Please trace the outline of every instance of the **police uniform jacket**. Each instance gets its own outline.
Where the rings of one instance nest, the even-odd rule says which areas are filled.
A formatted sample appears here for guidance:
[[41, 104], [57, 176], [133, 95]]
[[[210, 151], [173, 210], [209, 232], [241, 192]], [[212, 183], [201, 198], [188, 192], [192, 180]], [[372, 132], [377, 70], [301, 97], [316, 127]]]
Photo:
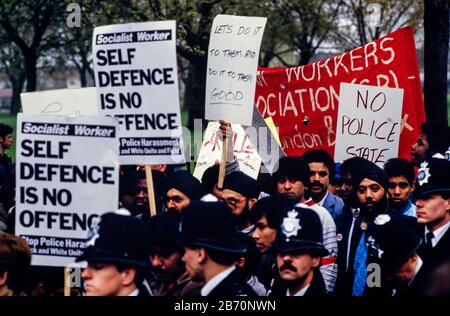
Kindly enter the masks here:
[[246, 283], [245, 277], [243, 271], [239, 268], [235, 268], [232, 272], [213, 289], [207, 296], [220, 297], [229, 297], [242, 296], [257, 297], [257, 295], [253, 289]]
[[[422, 244], [419, 248], [418, 252], [420, 257], [422, 258], [424, 262], [429, 264], [438, 265], [446, 261], [446, 260], [450, 260], [450, 227], [442, 237], [437, 244], [433, 247], [430, 252], [426, 246], [426, 242], [427, 241], [423, 240]], [[421, 237], [424, 238], [425, 232], [424, 227], [422, 231]]]

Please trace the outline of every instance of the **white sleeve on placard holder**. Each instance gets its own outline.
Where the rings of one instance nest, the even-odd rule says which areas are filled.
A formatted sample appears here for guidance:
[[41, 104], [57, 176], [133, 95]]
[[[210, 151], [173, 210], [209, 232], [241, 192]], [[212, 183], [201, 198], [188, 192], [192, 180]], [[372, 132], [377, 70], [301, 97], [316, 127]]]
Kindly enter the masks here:
[[400, 134], [400, 129], [403, 99], [403, 89], [341, 83], [340, 89], [334, 160], [341, 162], [349, 158], [357, 156], [364, 158], [375, 163], [381, 167], [390, 158], [398, 157], [398, 153]]
[[248, 126], [252, 125], [252, 119], [258, 62], [260, 47], [267, 19], [263, 17], [251, 17], [224, 15], [217, 15], [213, 22], [208, 50], [207, 52], [208, 60], [206, 78], [205, 113], [205, 120], [218, 120], [222, 119], [228, 122]]
[[119, 123], [119, 155], [121, 164], [172, 164], [185, 162], [183, 146], [180, 110], [176, 52], [176, 21], [155, 21], [149, 22], [101, 26], [94, 29], [93, 42], [93, 56], [99, 111], [101, 115], [115, 116]]

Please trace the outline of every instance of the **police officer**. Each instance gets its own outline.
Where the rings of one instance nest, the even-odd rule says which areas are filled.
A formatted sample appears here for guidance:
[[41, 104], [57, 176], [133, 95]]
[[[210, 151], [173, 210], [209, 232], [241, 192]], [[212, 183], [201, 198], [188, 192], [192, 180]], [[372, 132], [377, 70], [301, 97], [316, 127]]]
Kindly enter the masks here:
[[76, 261], [87, 261], [87, 268], [83, 271], [81, 275], [84, 281], [84, 288], [87, 296], [149, 296], [150, 294], [148, 290], [143, 283], [145, 271], [149, 266], [145, 244], [146, 241], [144, 224], [138, 219], [129, 214], [121, 213], [114, 213], [110, 212], [101, 216], [99, 221], [93, 224], [89, 232], [87, 246], [84, 252]]
[[326, 256], [328, 252], [323, 245], [322, 226], [318, 216], [312, 209], [301, 207], [295, 207], [284, 211], [283, 221], [277, 233], [277, 237], [273, 246], [277, 253], [277, 265], [281, 279], [274, 286], [272, 295], [277, 296], [322, 296], [326, 294], [326, 290], [325, 283], [319, 268], [321, 257]]
[[450, 191], [450, 162], [444, 159], [431, 158], [428, 162], [423, 163], [418, 172], [415, 195], [416, 199], [416, 205], [417, 219], [418, 223], [425, 225], [423, 236], [425, 242], [421, 248], [419, 253], [423, 255], [425, 261], [429, 260], [432, 263], [437, 265], [445, 261], [450, 260]]
[[256, 296], [256, 294], [250, 286], [246, 283], [245, 276], [240, 269], [236, 266], [241, 256], [245, 253], [246, 248], [238, 238], [232, 215], [224, 203], [217, 201], [213, 202], [197, 201], [192, 203], [184, 210], [182, 220], [180, 227], [181, 233], [181, 242], [184, 247], [185, 251], [184, 255], [182, 259], [185, 263], [186, 269], [193, 281], [206, 282], [201, 291], [201, 296]]
[[[371, 286], [366, 289], [365, 295], [370, 295], [371, 292], [380, 294], [400, 296], [415, 296], [422, 295], [429, 281], [429, 273], [432, 269], [430, 265], [425, 264], [417, 252], [422, 240], [415, 234], [402, 218], [405, 215], [397, 214], [380, 214], [375, 219], [368, 227], [366, 235], [366, 243], [368, 251], [368, 256], [367, 260], [368, 264], [379, 264], [381, 275], [381, 279], [379, 283], [380, 287], [385, 287], [385, 290], [375, 289], [371, 291]], [[378, 282], [374, 282], [374, 286]]]

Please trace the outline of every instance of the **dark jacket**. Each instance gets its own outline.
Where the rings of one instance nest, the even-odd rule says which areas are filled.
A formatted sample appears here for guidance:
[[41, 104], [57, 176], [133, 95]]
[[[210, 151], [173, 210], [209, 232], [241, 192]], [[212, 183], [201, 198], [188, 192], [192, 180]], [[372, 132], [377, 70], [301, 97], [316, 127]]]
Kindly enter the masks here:
[[164, 284], [161, 284], [159, 289], [154, 292], [154, 296], [200, 296], [200, 290], [204, 284], [199, 282], [193, 282], [186, 271], [174, 282], [168, 285]]
[[431, 265], [424, 263], [419, 271], [410, 285], [401, 290], [396, 291], [395, 296], [424, 296], [428, 287], [430, 286], [430, 277], [431, 277], [430, 273], [436, 269]]
[[279, 276], [278, 271], [276, 264], [276, 254], [273, 249], [269, 249], [261, 255], [261, 258], [256, 271], [255, 275], [258, 279], [264, 286], [266, 289], [270, 289], [273, 284], [275, 279]]
[[242, 296], [257, 297], [257, 295], [253, 289], [246, 283], [245, 277], [243, 272], [240, 268], [236, 268], [209, 293], [208, 296], [219, 297], [231, 297]]
[[[353, 281], [354, 277], [354, 260], [357, 248], [363, 232], [361, 225], [363, 217], [356, 213], [353, 213], [349, 206], [346, 205], [343, 210], [341, 215], [336, 218], [336, 226], [338, 249], [337, 266], [338, 264], [338, 274], [336, 284], [335, 294], [338, 295], [351, 296], [352, 294]], [[349, 246], [349, 238], [351, 238], [350, 247]], [[348, 257], [348, 266], [347, 263], [347, 255]]]
[[[313, 273], [314, 273], [313, 278], [308, 289], [307, 290], [304, 295], [305, 296], [309, 297], [326, 296], [327, 294], [324, 280], [321, 273], [319, 269], [315, 269]], [[281, 280], [274, 285], [272, 294], [269, 296], [278, 297], [286, 296], [288, 287], [287, 288], [286, 283]]]
[[[418, 252], [420, 257], [422, 258], [425, 263], [434, 265], [436, 266], [446, 261], [450, 260], [450, 230], [449, 228], [436, 245], [435, 245], [430, 252], [426, 246], [426, 241], [424, 240], [419, 248]], [[423, 226], [421, 235], [422, 239], [424, 239], [425, 233], [424, 227]]]

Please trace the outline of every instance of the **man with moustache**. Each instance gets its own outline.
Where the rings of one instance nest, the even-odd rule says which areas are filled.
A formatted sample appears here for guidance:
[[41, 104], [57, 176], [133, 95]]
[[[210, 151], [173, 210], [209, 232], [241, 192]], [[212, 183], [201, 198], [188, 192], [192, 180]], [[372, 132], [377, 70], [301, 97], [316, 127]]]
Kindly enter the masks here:
[[255, 228], [251, 236], [255, 241], [262, 255], [258, 267], [256, 271], [256, 275], [260, 281], [264, 284], [265, 288], [269, 289], [273, 282], [276, 275], [278, 274], [276, 266], [276, 254], [271, 244], [276, 240], [277, 230], [281, 224], [284, 210], [292, 207], [296, 204], [295, 200], [286, 197], [282, 195], [274, 195], [272, 196], [264, 197], [256, 202], [251, 212], [250, 221], [255, 227]]
[[150, 293], [144, 285], [144, 277], [149, 265], [145, 243], [145, 228], [143, 222], [128, 213], [116, 213], [110, 212], [102, 215], [99, 221], [95, 222], [90, 229], [88, 236], [87, 246], [83, 254], [75, 260], [78, 262], [83, 261], [87, 261], [87, 266], [83, 271], [81, 275], [84, 281], [84, 289], [87, 296], [150, 296]]
[[295, 199], [299, 206], [312, 209], [319, 217], [322, 225], [323, 239], [324, 246], [328, 251], [328, 255], [322, 259], [320, 269], [325, 281], [326, 287], [328, 292], [334, 292], [338, 269], [336, 262], [336, 257], [338, 253], [336, 234], [336, 226], [329, 212], [324, 208], [316, 203], [310, 198], [305, 197], [305, 192], [308, 188], [310, 183], [310, 171], [305, 159], [298, 157], [284, 157], [279, 160], [279, 166], [273, 177], [276, 184], [277, 192], [289, 198]]
[[445, 262], [450, 260], [450, 168], [450, 162], [444, 159], [439, 159], [433, 158], [426, 162], [422, 165], [418, 172], [417, 179], [417, 185], [415, 193], [416, 201], [417, 223], [426, 225], [423, 232], [424, 243], [419, 250], [419, 254], [423, 257], [425, 262], [428, 262], [437, 266]]
[[310, 177], [309, 194], [314, 202], [328, 210], [334, 220], [341, 214], [344, 203], [342, 199], [329, 192], [328, 189], [330, 181], [334, 176], [335, 168], [335, 163], [329, 154], [329, 153], [323, 150], [309, 150], [302, 156], [308, 164], [310, 171]]
[[257, 181], [240, 171], [235, 171], [225, 176], [223, 188], [221, 195], [221, 200], [224, 201], [234, 216], [237, 228], [241, 233], [249, 234], [253, 231], [254, 227], [250, 222], [250, 211], [256, 202], [261, 191], [260, 185]]
[[[367, 255], [367, 247], [365, 241], [365, 232], [369, 224], [380, 214], [385, 214], [392, 211], [389, 209], [387, 187], [388, 187], [388, 180], [384, 171], [372, 162], [367, 162], [366, 166], [356, 170], [353, 176], [354, 180], [353, 185], [355, 189], [356, 201], [359, 205], [358, 224], [359, 225], [353, 233], [358, 241], [354, 254], [353, 261], [353, 265], [349, 264], [347, 268], [353, 266], [353, 275], [348, 276], [352, 284], [352, 296], [359, 296], [363, 295], [367, 277], [366, 263]], [[416, 221], [412, 220], [408, 225]], [[404, 217], [406, 219], [411, 217]]]
[[182, 259], [185, 263], [186, 269], [192, 280], [198, 282], [204, 282], [201, 292], [202, 296], [226, 297], [243, 296], [257, 296], [254, 291], [246, 282], [245, 275], [241, 269], [236, 265], [247, 249], [238, 236], [234, 221], [233, 216], [224, 203], [215, 201], [210, 202], [204, 201], [195, 201], [184, 210], [180, 227], [181, 241], [185, 251]]
[[301, 207], [296, 207], [285, 210], [283, 217], [283, 221], [277, 233], [277, 237], [273, 246], [277, 253], [277, 265], [279, 272], [280, 278], [274, 286], [272, 296], [323, 296], [327, 294], [325, 284], [319, 268], [321, 257], [325, 256], [329, 253], [324, 247], [322, 241], [322, 232], [320, 220], [316, 213], [312, 209]]
[[174, 173], [170, 176], [169, 182], [168, 189], [166, 197], [167, 203], [166, 205], [168, 209], [174, 210], [178, 212], [182, 212], [191, 202], [199, 199], [204, 196], [206, 192], [203, 186], [198, 179], [194, 177], [187, 171], [182, 170]]

